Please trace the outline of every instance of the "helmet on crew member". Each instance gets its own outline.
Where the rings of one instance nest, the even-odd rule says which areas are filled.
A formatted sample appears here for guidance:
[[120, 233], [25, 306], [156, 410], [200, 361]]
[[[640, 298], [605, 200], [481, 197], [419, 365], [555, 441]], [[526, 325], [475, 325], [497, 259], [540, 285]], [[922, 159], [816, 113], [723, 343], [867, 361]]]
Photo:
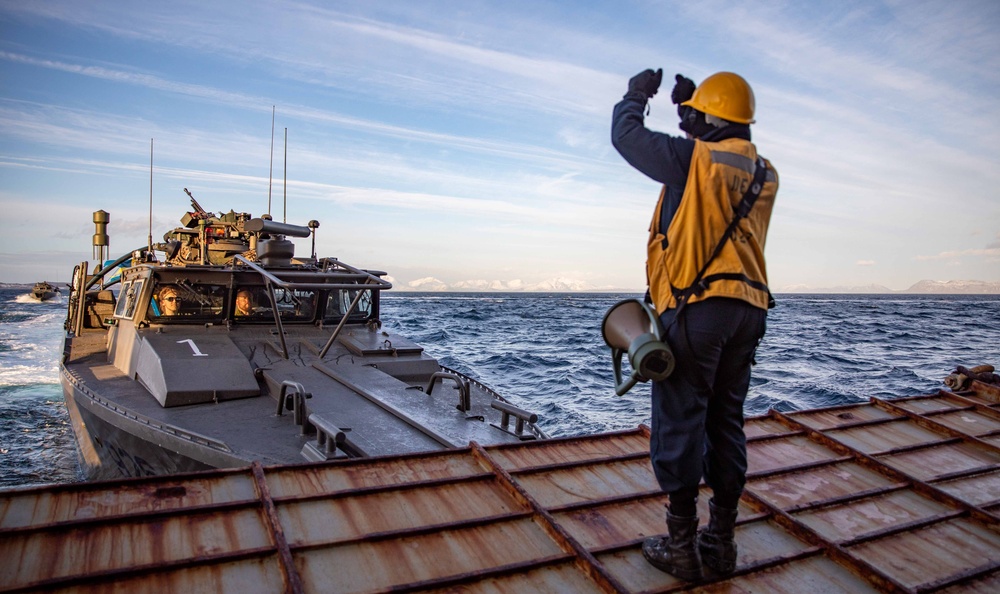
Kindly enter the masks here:
[[690, 99], [680, 104], [684, 106], [688, 106], [706, 114], [720, 118], [734, 123], [749, 124], [754, 123], [755, 101], [753, 92], [749, 84], [739, 75], [729, 72], [719, 72], [708, 77], [697, 87]]

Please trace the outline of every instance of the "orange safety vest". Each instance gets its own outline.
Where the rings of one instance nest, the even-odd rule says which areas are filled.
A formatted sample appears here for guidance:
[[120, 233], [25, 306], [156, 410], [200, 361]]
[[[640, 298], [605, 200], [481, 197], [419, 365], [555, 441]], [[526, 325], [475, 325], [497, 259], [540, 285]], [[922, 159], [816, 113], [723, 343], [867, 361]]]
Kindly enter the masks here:
[[[680, 292], [690, 287], [721, 239], [753, 178], [757, 156], [756, 147], [749, 141], [734, 138], [716, 142], [696, 141], [687, 183], [678, 209], [665, 233], [659, 227], [666, 187], [661, 192], [651, 223], [647, 254], [647, 276], [651, 298], [658, 314], [676, 306]], [[770, 299], [763, 251], [778, 184], [778, 177], [770, 162], [765, 161], [768, 169], [762, 191], [747, 217], [741, 220], [719, 255], [710, 263], [703, 278], [707, 287], [689, 297], [688, 304], [719, 296], [739, 299], [766, 310]]]

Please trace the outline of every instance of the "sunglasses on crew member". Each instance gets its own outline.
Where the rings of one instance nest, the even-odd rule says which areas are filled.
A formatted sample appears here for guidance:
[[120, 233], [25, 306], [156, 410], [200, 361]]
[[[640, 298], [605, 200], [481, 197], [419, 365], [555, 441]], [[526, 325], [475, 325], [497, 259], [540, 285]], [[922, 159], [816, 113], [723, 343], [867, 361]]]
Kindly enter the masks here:
[[165, 297], [164, 296], [163, 301], [172, 302], [182, 302], [182, 298], [178, 297], [170, 296], [169, 297]]

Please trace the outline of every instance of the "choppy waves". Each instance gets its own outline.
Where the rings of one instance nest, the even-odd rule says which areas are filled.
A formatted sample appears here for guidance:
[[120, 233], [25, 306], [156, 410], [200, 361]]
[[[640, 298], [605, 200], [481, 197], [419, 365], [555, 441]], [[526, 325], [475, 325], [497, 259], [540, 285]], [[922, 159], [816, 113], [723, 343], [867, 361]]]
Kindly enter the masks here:
[[[791, 296], [779, 296], [779, 306], [769, 313], [767, 336], [759, 349], [746, 407], [748, 415], [764, 414], [769, 408], [788, 411], [866, 401], [870, 397], [908, 396], [938, 391], [942, 380], [956, 365], [1000, 364], [1000, 296]], [[466, 373], [495, 388], [514, 403], [539, 415], [542, 428], [554, 437], [633, 428], [650, 421], [648, 385], [641, 384], [622, 397], [615, 396], [610, 351], [604, 344], [600, 327], [605, 311], [619, 301], [636, 295], [581, 294], [387, 294], [382, 301], [384, 327], [419, 343], [443, 364]], [[75, 448], [58, 382], [58, 369], [65, 304], [61, 299], [40, 303], [13, 289], [0, 289], [0, 486], [79, 480]]]
[[62, 324], [65, 317], [65, 304], [60, 297], [42, 303], [31, 297], [27, 290], [0, 289], [0, 487], [82, 480], [82, 475], [77, 464], [76, 449], [58, 379], [58, 362], [61, 351]]
[[61, 352], [61, 331], [65, 313], [65, 305], [55, 300], [40, 302], [31, 298], [29, 294], [20, 294], [7, 289], [0, 291], [0, 386], [12, 386], [46, 384], [58, 384], [58, 359]]
[[[886, 398], [936, 392], [942, 380], [956, 365], [1000, 364], [1000, 333], [995, 326], [1000, 317], [1000, 296], [907, 296], [779, 295], [779, 306], [770, 312], [767, 335], [758, 351], [746, 408], [748, 415], [764, 414], [771, 408], [788, 411], [865, 401], [872, 396]], [[516, 403], [540, 414], [542, 427], [553, 436], [632, 428], [649, 420], [648, 386], [639, 385], [623, 397], [615, 396], [610, 354], [601, 337], [600, 326], [605, 310], [630, 295], [522, 294], [477, 296], [473, 294], [393, 294], [383, 300], [383, 317], [387, 327], [413, 338], [446, 365], [461, 370], [489, 384]]]
[[84, 479], [77, 460], [76, 446], [61, 393], [57, 385], [38, 385], [34, 386], [0, 386], [0, 483], [0, 487], [9, 487], [33, 484], [73, 482]]

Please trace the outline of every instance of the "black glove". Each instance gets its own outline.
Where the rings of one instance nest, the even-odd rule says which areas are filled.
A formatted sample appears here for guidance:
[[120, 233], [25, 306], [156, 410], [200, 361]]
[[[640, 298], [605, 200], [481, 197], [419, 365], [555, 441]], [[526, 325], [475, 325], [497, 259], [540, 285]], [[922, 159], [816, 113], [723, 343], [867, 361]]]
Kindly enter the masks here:
[[680, 74], [676, 74], [675, 77], [676, 83], [671, 94], [671, 99], [674, 104], [680, 104], [691, 99], [696, 88], [695, 84], [691, 79], [687, 78]]
[[646, 69], [630, 79], [628, 89], [628, 93], [638, 92], [643, 94], [648, 98], [653, 97], [657, 92], [660, 86], [662, 79], [662, 69], [657, 69], [655, 72], [650, 69]]

